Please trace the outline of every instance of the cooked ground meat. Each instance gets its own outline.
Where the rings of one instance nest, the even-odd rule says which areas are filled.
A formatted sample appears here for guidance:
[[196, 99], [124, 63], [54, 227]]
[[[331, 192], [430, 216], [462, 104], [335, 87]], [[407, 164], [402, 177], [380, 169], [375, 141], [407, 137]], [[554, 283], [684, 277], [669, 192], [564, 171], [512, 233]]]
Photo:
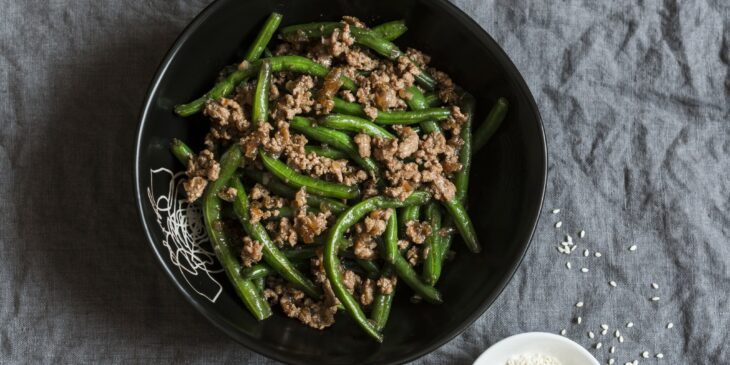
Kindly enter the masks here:
[[267, 223], [266, 227], [267, 231], [273, 235], [273, 242], [280, 247], [287, 245], [293, 247], [297, 245], [298, 241], [298, 235], [291, 222], [288, 217], [282, 217], [277, 221], [272, 221]]
[[373, 303], [374, 298], [375, 284], [371, 279], [367, 279], [360, 285], [360, 294], [359, 298], [360, 302], [363, 306], [368, 306]]
[[278, 216], [279, 212], [278, 210], [286, 204], [286, 199], [273, 195], [263, 186], [257, 183], [250, 191], [249, 196], [249, 212], [250, 216], [249, 218], [252, 224], [256, 224], [262, 220], [267, 219], [273, 216]]
[[358, 148], [358, 152], [361, 157], [366, 158], [371, 156], [371, 138], [369, 135], [362, 133], [358, 133], [353, 139]]
[[244, 236], [242, 240], [243, 240], [243, 247], [241, 253], [241, 257], [242, 263], [244, 267], [249, 267], [253, 264], [258, 262], [262, 259], [263, 253], [262, 254], [263, 245], [257, 241], [252, 240], [249, 236]]
[[274, 120], [282, 120], [280, 119], [290, 120], [296, 115], [310, 112], [315, 103], [312, 92], [314, 85], [314, 81], [312, 77], [308, 75], [301, 75], [295, 79], [287, 82], [285, 86], [288, 92], [281, 95], [277, 100], [275, 106], [270, 114]]
[[409, 263], [411, 266], [415, 266], [420, 262], [421, 258], [420, 251], [419, 247], [415, 246], [412, 246], [406, 253], [406, 258]]
[[397, 277], [395, 276], [390, 277], [382, 276], [377, 280], [376, 284], [380, 293], [387, 295], [392, 293], [397, 283]]
[[293, 206], [297, 210], [294, 219], [294, 227], [299, 237], [306, 244], [313, 243], [315, 238], [324, 232], [328, 226], [328, 220], [331, 216], [331, 212], [327, 209], [317, 213], [308, 212], [308, 207], [306, 204], [306, 191], [303, 187], [296, 194]]
[[347, 290], [352, 294], [354, 293], [357, 286], [362, 282], [362, 278], [351, 270], [345, 270], [343, 273], [343, 282]]
[[359, 258], [369, 260], [374, 259], [377, 255], [375, 248], [377, 247], [377, 244], [373, 238], [380, 236], [385, 232], [388, 220], [392, 212], [390, 209], [376, 209], [369, 214], [362, 222], [355, 225], [355, 238], [353, 248], [355, 255]]
[[199, 198], [203, 193], [208, 181], [214, 181], [218, 179], [220, 167], [213, 154], [210, 150], [206, 149], [196, 156], [188, 161], [186, 173], [189, 179], [183, 184], [183, 187], [186, 192], [188, 202], [193, 202]]
[[291, 284], [286, 284], [281, 280], [273, 279], [268, 282], [268, 287], [264, 292], [265, 297], [272, 303], [278, 302], [285, 314], [291, 318], [295, 318], [309, 326], [320, 330], [331, 326], [334, 322], [334, 316], [337, 311], [337, 304], [332, 301], [332, 297], [325, 294], [323, 301], [315, 301], [307, 296], [301, 291], [291, 286]]
[[412, 243], [420, 244], [424, 242], [427, 237], [431, 235], [432, 229], [429, 223], [425, 221], [421, 222], [413, 220], [406, 223], [406, 235]]
[[219, 198], [225, 201], [229, 202], [233, 202], [235, 199], [237, 195], [237, 191], [236, 189], [232, 187], [228, 187], [218, 193]]
[[438, 95], [442, 102], [447, 103], [453, 103], [458, 100], [458, 96], [455, 90], [455, 85], [449, 76], [445, 73], [430, 67], [429, 71], [430, 75], [436, 80], [437, 84]]
[[219, 100], [211, 100], [207, 102], [204, 110], [204, 114], [210, 117], [211, 122], [211, 132], [216, 139], [229, 140], [239, 135], [248, 129], [250, 124], [245, 115], [244, 110], [239, 103], [231, 99], [222, 98]]

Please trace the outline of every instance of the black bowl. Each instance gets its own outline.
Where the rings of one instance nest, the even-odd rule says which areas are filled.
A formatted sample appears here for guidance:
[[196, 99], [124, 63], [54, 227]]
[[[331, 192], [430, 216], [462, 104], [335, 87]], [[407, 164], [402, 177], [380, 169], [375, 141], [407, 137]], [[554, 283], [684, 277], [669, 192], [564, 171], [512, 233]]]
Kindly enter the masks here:
[[[541, 118], [532, 96], [519, 72], [494, 40], [473, 20], [445, 0], [400, 0], [382, 1], [360, 0], [302, 0], [280, 1], [258, 0], [218, 0], [208, 7], [186, 28], [163, 61], [150, 87], [144, 106], [137, 136], [134, 172], [136, 198], [147, 237], [166, 272], [193, 306], [214, 324], [243, 345], [268, 357], [290, 363], [342, 364], [347, 363], [380, 364], [402, 363], [419, 357], [437, 348], [460, 333], [487, 309], [507, 284], [528, 248], [541, 208], [546, 178], [546, 148]], [[355, 15], [370, 24], [405, 18], [410, 31], [395, 43], [420, 49], [431, 55], [433, 64], [449, 74], [478, 100], [476, 121], [482, 121], [498, 96], [505, 96], [511, 104], [506, 121], [490, 143], [476, 156], [472, 174], [469, 207], [484, 249], [480, 255], [469, 254], [457, 240], [454, 245], [457, 254], [455, 260], [446, 265], [438, 287], [445, 299], [442, 305], [409, 303], [410, 289], [400, 286], [382, 344], [375, 343], [362, 332], [346, 314], [340, 313], [334, 326], [324, 331], [311, 329], [279, 313], [260, 323], [248, 313], [222, 274], [215, 271], [213, 256], [204, 251], [195, 251], [192, 243], [206, 238], [199, 225], [184, 226], [186, 216], [195, 224], [195, 209], [177, 200], [171, 172], [183, 169], [167, 150], [171, 138], [189, 141], [195, 149], [199, 148], [208, 124], [201, 116], [184, 119], [173, 115], [174, 104], [189, 101], [205, 92], [222, 68], [243, 58], [243, 53], [264, 20], [273, 11], [284, 13], [284, 25], [322, 20], [337, 20], [343, 15]]]

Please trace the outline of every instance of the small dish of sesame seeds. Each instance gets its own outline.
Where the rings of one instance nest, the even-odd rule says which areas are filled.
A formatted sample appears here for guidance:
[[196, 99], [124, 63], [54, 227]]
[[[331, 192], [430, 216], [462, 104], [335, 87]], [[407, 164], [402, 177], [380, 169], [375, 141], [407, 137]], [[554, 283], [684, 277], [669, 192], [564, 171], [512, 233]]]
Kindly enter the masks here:
[[[473, 365], [502, 365], [515, 363], [520, 364], [532, 364], [589, 365], [599, 365], [598, 361], [584, 348], [579, 344], [563, 336], [542, 332], [528, 332], [511, 336], [500, 341], [493, 345], [477, 358]], [[530, 359], [534, 361], [526, 361]]]

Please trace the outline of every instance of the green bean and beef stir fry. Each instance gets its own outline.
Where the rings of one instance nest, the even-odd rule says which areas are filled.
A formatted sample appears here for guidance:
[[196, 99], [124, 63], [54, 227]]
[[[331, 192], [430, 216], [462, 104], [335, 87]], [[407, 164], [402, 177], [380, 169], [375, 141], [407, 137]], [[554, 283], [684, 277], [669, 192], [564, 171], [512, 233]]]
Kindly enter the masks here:
[[509, 104], [500, 97], [485, 121], [471, 131], [476, 99], [456, 85], [447, 74], [429, 66], [430, 57], [415, 49], [402, 50], [393, 42], [408, 29], [403, 21], [389, 22], [370, 28], [355, 17], [344, 16], [341, 21], [293, 25], [278, 29], [283, 16], [275, 13], [268, 18], [241, 63], [225, 69], [210, 90], [198, 99], [174, 107], [178, 116], [203, 115], [211, 122], [202, 151], [195, 153], [183, 142], [175, 139], [170, 146], [175, 157], [186, 166], [185, 190], [189, 202], [199, 202], [213, 249], [245, 307], [260, 321], [268, 317], [277, 304], [285, 314], [319, 330], [333, 325], [336, 312], [344, 309], [368, 335], [380, 342], [397, 286], [401, 282], [418, 299], [436, 305], [444, 300], [436, 286], [454, 235], [458, 233], [469, 251], [480, 253], [480, 244], [465, 206], [472, 155], [485, 145], [504, 119]]

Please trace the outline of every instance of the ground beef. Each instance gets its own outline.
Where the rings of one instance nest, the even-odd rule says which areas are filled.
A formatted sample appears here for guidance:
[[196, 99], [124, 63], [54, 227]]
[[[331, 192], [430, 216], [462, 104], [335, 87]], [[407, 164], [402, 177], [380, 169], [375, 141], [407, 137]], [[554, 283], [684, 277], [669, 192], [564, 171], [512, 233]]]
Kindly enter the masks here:
[[294, 203], [294, 208], [297, 209], [294, 219], [294, 228], [299, 236], [305, 244], [313, 243], [315, 238], [323, 233], [328, 228], [328, 220], [331, 216], [331, 212], [327, 209], [317, 213], [308, 212], [308, 207], [306, 204], [306, 192], [304, 188], [301, 188], [296, 195]]
[[356, 287], [359, 286], [362, 281], [362, 278], [351, 270], [344, 270], [342, 275], [343, 283], [350, 294], [354, 294]]
[[304, 147], [307, 139], [300, 135], [295, 135], [291, 138], [292, 142], [286, 147], [287, 160], [287, 164], [298, 171], [314, 177], [323, 178], [350, 186], [361, 182], [367, 179], [367, 173], [350, 165], [349, 160], [336, 160], [321, 156], [314, 153], [306, 153]]
[[210, 135], [215, 140], [228, 141], [237, 138], [241, 135], [249, 128], [250, 124], [246, 117], [244, 110], [240, 104], [232, 99], [222, 98], [219, 100], [209, 100], [205, 105], [204, 114], [210, 118], [211, 122]]
[[342, 85], [342, 75], [343, 73], [341, 68], [333, 68], [325, 77], [321, 88], [317, 93], [317, 103], [315, 107], [317, 114], [329, 114], [334, 106], [333, 97], [336, 95]]
[[186, 174], [189, 179], [182, 185], [186, 193], [188, 202], [193, 202], [199, 198], [203, 194], [208, 182], [217, 180], [220, 170], [220, 164], [215, 160], [214, 155], [210, 150], [206, 149], [196, 156], [188, 160]]
[[249, 267], [253, 264], [258, 262], [262, 259], [263, 253], [263, 245], [257, 241], [253, 240], [249, 236], [244, 236], [242, 240], [243, 240], [243, 247], [241, 253], [241, 257], [242, 263], [244, 267]]
[[358, 18], [353, 16], [347, 16], [347, 15], [342, 17], [342, 21], [352, 26], [354, 26], [360, 28], [367, 29], [367, 25]]
[[297, 245], [298, 241], [298, 236], [297, 232], [289, 218], [285, 217], [281, 217], [277, 222], [268, 222], [266, 226], [267, 231], [271, 233], [275, 244], [280, 247], [286, 246], [293, 247]]
[[406, 56], [417, 65], [422, 68], [426, 67], [430, 63], [431, 57], [418, 50], [411, 48], [407, 48], [406, 52]]
[[399, 250], [403, 250], [407, 249], [410, 245], [410, 242], [407, 240], [399, 240], [398, 243], [398, 248]]
[[275, 105], [271, 113], [271, 117], [275, 120], [290, 120], [296, 115], [310, 112], [315, 103], [312, 92], [315, 84], [313, 78], [308, 75], [301, 75], [295, 79], [287, 82], [285, 86], [287, 93], [282, 94], [277, 100]]
[[420, 252], [419, 247], [415, 246], [412, 246], [406, 253], [406, 259], [409, 263], [412, 266], [416, 266], [421, 260]]
[[323, 301], [316, 301], [308, 297], [301, 291], [286, 283], [279, 279], [273, 279], [268, 282], [268, 287], [264, 292], [265, 297], [272, 303], [278, 302], [284, 312], [288, 317], [297, 319], [309, 326], [320, 330], [330, 326], [335, 322], [334, 317], [337, 311], [336, 303], [331, 300], [333, 298], [325, 295]]
[[374, 297], [375, 287], [375, 283], [371, 279], [367, 279], [363, 281], [360, 287], [360, 294], [359, 298], [360, 302], [363, 306], [368, 306], [373, 303]]
[[376, 249], [377, 244], [374, 238], [382, 235], [385, 231], [387, 226], [387, 222], [392, 212], [390, 209], [376, 209], [369, 214], [362, 222], [354, 225], [354, 238], [353, 251], [358, 258], [367, 260], [371, 260], [377, 257]]
[[380, 293], [386, 295], [392, 294], [397, 282], [397, 277], [395, 276], [388, 277], [382, 276], [377, 280], [376, 284]]
[[273, 216], [278, 216], [280, 208], [287, 204], [286, 199], [273, 195], [263, 186], [257, 183], [251, 190], [249, 196], [249, 212], [250, 216], [249, 218], [252, 224], [255, 224], [264, 219], [267, 219]]
[[428, 222], [420, 222], [416, 220], [406, 222], [406, 235], [410, 240], [412, 242], [418, 244], [422, 244], [427, 237], [431, 235], [432, 229]]
[[353, 67], [358, 70], [371, 71], [375, 69], [378, 65], [378, 61], [370, 56], [365, 52], [361, 50], [352, 48], [345, 53], [345, 60], [349, 66]]
[[415, 152], [418, 150], [419, 143], [420, 139], [418, 135], [412, 128], [408, 127], [402, 127], [404, 128], [395, 129], [399, 132], [400, 140], [397, 154], [400, 159], [404, 159], [411, 156]]
[[229, 202], [233, 202], [235, 199], [237, 195], [237, 191], [234, 187], [229, 187], [219, 192], [218, 193], [218, 197], [223, 200]]
[[454, 103], [458, 100], [458, 96], [455, 90], [455, 85], [449, 76], [445, 73], [440, 71], [433, 68], [429, 68], [429, 73], [434, 79], [437, 83], [437, 87], [438, 95], [441, 101], [445, 103]]
[[352, 91], [348, 90], [342, 90], [339, 92], [340, 98], [348, 102], [355, 102], [356, 100], [355, 96], [353, 95]]
[[366, 158], [371, 157], [371, 138], [369, 135], [362, 133], [358, 133], [353, 139], [358, 148], [358, 152], [361, 157]]

